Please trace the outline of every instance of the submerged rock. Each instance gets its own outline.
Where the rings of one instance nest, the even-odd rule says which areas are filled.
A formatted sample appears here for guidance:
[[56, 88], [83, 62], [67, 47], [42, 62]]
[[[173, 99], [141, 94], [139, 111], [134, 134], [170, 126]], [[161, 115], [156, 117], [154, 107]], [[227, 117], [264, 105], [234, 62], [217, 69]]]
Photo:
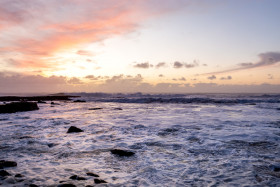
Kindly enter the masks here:
[[89, 175], [88, 176], [98, 177], [100, 176], [94, 173], [89, 172], [85, 174]]
[[13, 103], [9, 103], [4, 105], [0, 105], [0, 113], [10, 113], [21, 112], [28, 111], [39, 110], [39, 108], [37, 104], [38, 103], [32, 102], [11, 102]]
[[68, 129], [67, 133], [75, 133], [84, 132], [84, 131], [74, 126], [72, 126]]
[[75, 180], [86, 180], [86, 178], [77, 176], [78, 175], [74, 175], [70, 177], [70, 179]]
[[130, 151], [117, 149], [113, 149], [109, 151], [111, 152], [111, 153], [115, 155], [122, 156], [126, 156], [127, 157], [132, 156], [136, 153]]
[[89, 108], [89, 110], [100, 110], [104, 108], [102, 108]]
[[0, 170], [0, 175], [1, 177], [10, 176], [10, 172], [9, 174], [6, 170]]
[[21, 174], [20, 174], [16, 174], [15, 177], [17, 178], [21, 178], [25, 176]]
[[85, 103], [87, 101], [83, 100], [74, 100], [73, 102], [81, 103]]
[[101, 179], [94, 179], [94, 181], [96, 184], [107, 183], [107, 182]]
[[17, 165], [17, 163], [13, 161], [10, 161], [0, 160], [0, 169], [8, 167], [16, 167]]

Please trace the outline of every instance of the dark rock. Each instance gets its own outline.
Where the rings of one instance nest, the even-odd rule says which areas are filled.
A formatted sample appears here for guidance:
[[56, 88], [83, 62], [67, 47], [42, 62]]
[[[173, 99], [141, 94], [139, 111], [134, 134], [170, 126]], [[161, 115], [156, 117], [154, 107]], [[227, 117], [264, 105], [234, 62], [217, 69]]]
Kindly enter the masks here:
[[64, 100], [70, 100], [70, 98], [78, 97], [80, 96], [73, 96], [62, 94], [58, 95], [41, 96], [24, 97], [10, 96], [6, 96], [0, 97], [0, 101], [47, 101]]
[[27, 139], [32, 138], [34, 137], [28, 136], [21, 136], [23, 137], [19, 137], [19, 139]]
[[75, 179], [79, 176], [76, 175], [72, 175], [74, 176], [69, 177], [70, 179], [75, 180], [77, 180]]
[[100, 110], [104, 108], [102, 108], [89, 108], [89, 110]]
[[13, 103], [9, 103], [4, 105], [0, 105], [0, 113], [11, 113], [27, 111], [39, 110], [37, 103], [31, 102], [11, 102]]
[[70, 177], [70, 179], [75, 180], [86, 180], [86, 178], [77, 176], [78, 175], [74, 175]]
[[121, 108], [114, 108], [114, 110], [124, 110]]
[[8, 172], [4, 170], [0, 170], [0, 175], [1, 177], [10, 176], [10, 172], [9, 174]]
[[84, 131], [74, 126], [72, 126], [68, 129], [67, 133], [77, 133], [82, 132]]
[[57, 145], [57, 144], [52, 143], [48, 143], [47, 145], [50, 149], [51, 148]]
[[77, 187], [75, 185], [71, 184], [61, 184], [56, 187]]
[[61, 105], [59, 103], [51, 102], [51, 105]]
[[87, 102], [84, 100], [74, 100], [73, 102], [83, 103]]
[[85, 187], [94, 187], [92, 185], [88, 185]]
[[29, 187], [40, 187], [35, 184], [30, 184]]
[[99, 175], [89, 172], [85, 174], [89, 175], [87, 176], [99, 177]]
[[117, 149], [112, 149], [114, 150], [110, 150], [111, 153], [115, 155], [122, 156], [126, 156], [127, 157], [132, 156], [136, 153], [129, 151]]
[[17, 163], [13, 161], [10, 161], [0, 160], [0, 168], [12, 167], [16, 167], [17, 165]]
[[94, 179], [94, 181], [96, 184], [107, 183], [107, 182], [101, 179]]
[[272, 171], [276, 172], [280, 172], [280, 165], [270, 165], [269, 167]]
[[20, 178], [24, 177], [24, 175], [18, 174], [16, 174], [15, 177]]

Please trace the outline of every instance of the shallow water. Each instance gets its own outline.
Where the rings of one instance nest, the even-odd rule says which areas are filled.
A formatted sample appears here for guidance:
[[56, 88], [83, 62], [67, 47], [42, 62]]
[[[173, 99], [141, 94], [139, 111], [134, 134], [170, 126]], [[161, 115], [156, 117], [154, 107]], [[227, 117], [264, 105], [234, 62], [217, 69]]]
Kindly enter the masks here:
[[[18, 166], [13, 168], [5, 168], [12, 176], [0, 181], [3, 186], [27, 186], [32, 183], [41, 186], [56, 186], [61, 183], [71, 183], [79, 186], [94, 185], [94, 177], [86, 176], [87, 171], [98, 174], [100, 178], [108, 182], [106, 186], [280, 186], [280, 172], [276, 169], [280, 164], [280, 151], [279, 147], [280, 137], [280, 104], [279, 95], [265, 96], [247, 95], [236, 103], [236, 96], [228, 95], [221, 95], [179, 96], [185, 98], [210, 98], [209, 102], [173, 102], [175, 96], [170, 95], [164, 96], [165, 102], [152, 95], [148, 96], [152, 102], [146, 103], [147, 96], [137, 95], [136, 101], [134, 96], [127, 99], [131, 102], [116, 101], [115, 96], [110, 95], [105, 98], [94, 98], [90, 95], [81, 97], [89, 102], [84, 103], [62, 102], [51, 107], [50, 103], [38, 105], [41, 110], [11, 114], [0, 114], [0, 160], [10, 160], [18, 162]], [[129, 157], [118, 157], [109, 153], [112, 148], [126, 149], [135, 152], [135, 156]], [[66, 133], [70, 126], [80, 127], [85, 132], [70, 134]], [[80, 181], [69, 179], [73, 175], [77, 175], [88, 179]], [[18, 182], [14, 175], [19, 173], [25, 176], [23, 181]], [[212, 102], [214, 98], [219, 101], [229, 100], [234, 102]], [[102, 110], [88, 110], [99, 106]], [[123, 110], [115, 110], [119, 107]]]

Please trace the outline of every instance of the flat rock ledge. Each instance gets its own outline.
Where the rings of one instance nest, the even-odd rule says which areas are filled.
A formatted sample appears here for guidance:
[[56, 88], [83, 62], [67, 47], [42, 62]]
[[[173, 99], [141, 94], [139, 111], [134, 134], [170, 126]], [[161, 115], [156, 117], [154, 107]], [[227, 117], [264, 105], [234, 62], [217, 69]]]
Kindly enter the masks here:
[[13, 103], [3, 104], [5, 105], [0, 105], [0, 113], [10, 113], [21, 112], [28, 111], [39, 110], [39, 108], [37, 104], [38, 103], [32, 102], [11, 102]]

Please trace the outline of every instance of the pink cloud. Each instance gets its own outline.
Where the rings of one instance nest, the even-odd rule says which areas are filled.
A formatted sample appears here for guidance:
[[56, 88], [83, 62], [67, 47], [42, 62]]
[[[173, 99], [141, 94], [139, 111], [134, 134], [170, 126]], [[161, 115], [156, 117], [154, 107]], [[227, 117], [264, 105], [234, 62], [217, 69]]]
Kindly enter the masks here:
[[[41, 60], [44, 57], [50, 57], [55, 53], [83, 45], [89, 43], [97, 42], [111, 37], [114, 35], [119, 35], [131, 32], [138, 28], [140, 23], [144, 20], [154, 16], [159, 15], [178, 8], [186, 4], [184, 0], [136, 0], [132, 1], [126, 0], [105, 0], [99, 1], [77, 0], [56, 0], [40, 1], [18, 0], [0, 0], [0, 36], [6, 40], [1, 43], [0, 53], [7, 53], [12, 51], [20, 54], [16, 61], [21, 61], [20, 65], [27, 64], [31, 56], [36, 63], [29, 63], [29, 65], [33, 64], [35, 67], [45, 62]], [[25, 32], [19, 32], [20, 29]]]

